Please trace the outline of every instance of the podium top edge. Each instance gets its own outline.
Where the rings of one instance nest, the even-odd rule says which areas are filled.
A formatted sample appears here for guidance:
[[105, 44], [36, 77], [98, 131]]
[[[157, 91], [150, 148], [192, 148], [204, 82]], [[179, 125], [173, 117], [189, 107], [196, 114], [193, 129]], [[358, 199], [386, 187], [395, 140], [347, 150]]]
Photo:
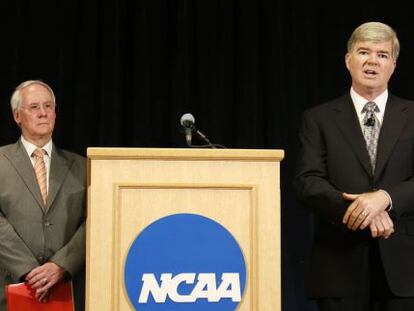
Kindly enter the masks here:
[[175, 148], [129, 148], [107, 147], [89, 147], [87, 150], [87, 158], [93, 160], [130, 159], [154, 159], [177, 160], [228, 160], [251, 161], [281, 161], [284, 157], [284, 150], [276, 149], [219, 149]]

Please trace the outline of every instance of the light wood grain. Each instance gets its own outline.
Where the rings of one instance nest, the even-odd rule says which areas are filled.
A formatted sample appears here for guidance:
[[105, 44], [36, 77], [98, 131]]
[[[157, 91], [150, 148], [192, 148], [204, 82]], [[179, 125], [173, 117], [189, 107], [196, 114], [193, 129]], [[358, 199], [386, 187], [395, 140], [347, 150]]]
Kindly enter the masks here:
[[87, 258], [87, 310], [91, 311], [134, 310], [130, 304], [123, 283], [123, 273], [125, 257], [131, 244], [139, 233], [152, 222], [167, 215], [179, 213], [194, 213], [208, 217], [218, 222], [230, 231], [239, 244], [244, 254], [247, 267], [247, 282], [243, 299], [237, 311], [281, 311], [280, 256], [280, 193], [279, 172], [283, 151], [277, 150], [215, 150], [171, 149], [113, 148], [89, 148], [88, 153], [88, 181]]

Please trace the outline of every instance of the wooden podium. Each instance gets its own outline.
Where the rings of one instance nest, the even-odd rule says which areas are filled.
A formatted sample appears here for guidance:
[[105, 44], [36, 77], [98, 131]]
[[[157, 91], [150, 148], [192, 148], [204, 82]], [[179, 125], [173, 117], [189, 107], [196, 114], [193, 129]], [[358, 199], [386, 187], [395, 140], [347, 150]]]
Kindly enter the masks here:
[[247, 274], [246, 285], [238, 311], [281, 311], [281, 278], [280, 231], [280, 163], [285, 153], [281, 150], [202, 149], [153, 149], [131, 148], [88, 148], [88, 189], [86, 310], [93, 311], [134, 310], [128, 299], [123, 281], [123, 271], [127, 252], [136, 236], [149, 224], [165, 216], [180, 213], [192, 213], [207, 217], [221, 224], [234, 236], [241, 248], [245, 258]]

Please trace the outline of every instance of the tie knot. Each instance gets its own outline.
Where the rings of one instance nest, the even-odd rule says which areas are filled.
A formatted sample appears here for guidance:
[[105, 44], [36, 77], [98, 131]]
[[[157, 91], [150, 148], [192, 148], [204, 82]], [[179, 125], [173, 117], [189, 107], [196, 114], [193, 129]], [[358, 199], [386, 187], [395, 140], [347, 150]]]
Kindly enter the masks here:
[[367, 102], [364, 106], [362, 112], [379, 112], [379, 108], [375, 102]]
[[46, 153], [46, 151], [45, 150], [40, 148], [37, 148], [33, 151], [32, 156], [33, 156], [37, 158], [43, 158]]

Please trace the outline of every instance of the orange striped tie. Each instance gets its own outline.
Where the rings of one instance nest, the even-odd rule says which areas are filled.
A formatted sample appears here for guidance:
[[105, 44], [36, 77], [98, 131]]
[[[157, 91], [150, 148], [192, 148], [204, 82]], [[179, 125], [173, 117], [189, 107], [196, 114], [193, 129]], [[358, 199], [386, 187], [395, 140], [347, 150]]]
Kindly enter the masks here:
[[47, 178], [45, 162], [44, 163], [44, 158], [45, 150], [38, 148], [31, 154], [35, 157], [35, 161], [34, 168], [36, 176], [40, 189], [44, 205], [46, 205], [47, 195], [47, 183], [46, 178]]

